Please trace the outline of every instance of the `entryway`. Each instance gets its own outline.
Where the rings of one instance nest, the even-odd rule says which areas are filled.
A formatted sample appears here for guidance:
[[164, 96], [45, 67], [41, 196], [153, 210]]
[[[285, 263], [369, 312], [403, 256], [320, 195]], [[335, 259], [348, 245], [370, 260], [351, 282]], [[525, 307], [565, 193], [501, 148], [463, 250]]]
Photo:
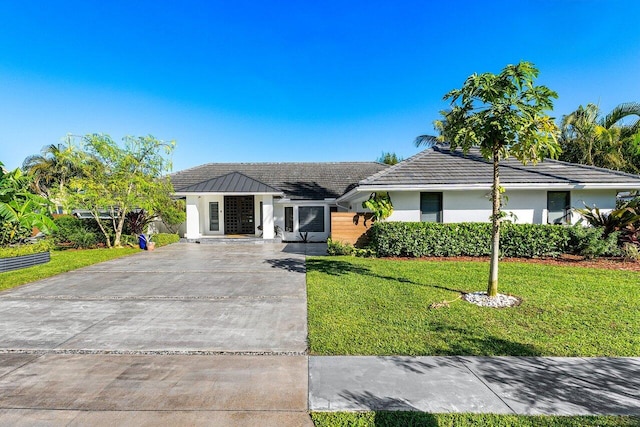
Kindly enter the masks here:
[[255, 211], [254, 196], [251, 195], [247, 196], [224, 196], [224, 209], [225, 235], [244, 234], [255, 234]]

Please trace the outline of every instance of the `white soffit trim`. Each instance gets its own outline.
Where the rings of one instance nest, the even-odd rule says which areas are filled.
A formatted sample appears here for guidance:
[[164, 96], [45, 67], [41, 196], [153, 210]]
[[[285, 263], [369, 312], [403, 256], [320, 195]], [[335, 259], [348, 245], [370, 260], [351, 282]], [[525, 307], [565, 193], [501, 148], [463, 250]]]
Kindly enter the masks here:
[[[337, 199], [339, 201], [348, 200], [363, 193], [399, 191], [456, 191], [479, 190], [491, 190], [491, 184], [433, 184], [431, 185], [416, 185], [412, 186], [402, 185], [389, 185], [383, 186], [361, 185], [353, 189]], [[640, 184], [636, 183], [529, 183], [524, 183], [510, 184], [506, 183], [501, 185], [507, 190], [593, 190], [600, 189], [623, 190], [636, 190], [640, 189]]]
[[335, 199], [327, 200], [328, 199], [320, 200], [300, 200], [294, 199], [282, 198], [274, 201], [274, 203], [279, 204], [302, 205], [328, 205], [335, 204]]

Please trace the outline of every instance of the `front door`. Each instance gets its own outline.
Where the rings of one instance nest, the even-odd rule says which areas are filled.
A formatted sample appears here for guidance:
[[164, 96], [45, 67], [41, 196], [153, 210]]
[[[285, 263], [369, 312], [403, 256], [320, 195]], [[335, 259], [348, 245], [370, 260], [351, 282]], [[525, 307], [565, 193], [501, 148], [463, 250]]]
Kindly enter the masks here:
[[255, 234], [255, 222], [254, 218], [255, 214], [254, 203], [254, 196], [224, 196], [224, 214], [225, 234]]

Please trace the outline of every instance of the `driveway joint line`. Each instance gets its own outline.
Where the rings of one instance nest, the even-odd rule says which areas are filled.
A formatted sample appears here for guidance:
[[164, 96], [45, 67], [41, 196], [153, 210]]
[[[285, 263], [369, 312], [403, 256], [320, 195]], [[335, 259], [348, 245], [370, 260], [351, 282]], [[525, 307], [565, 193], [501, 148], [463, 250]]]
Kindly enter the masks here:
[[499, 394], [494, 391], [492, 387], [488, 384], [477, 374], [465, 363], [464, 359], [460, 358], [458, 358], [458, 359], [466, 369], [482, 383], [485, 387], [505, 405], [512, 413], [517, 415], [519, 413], [513, 409]]

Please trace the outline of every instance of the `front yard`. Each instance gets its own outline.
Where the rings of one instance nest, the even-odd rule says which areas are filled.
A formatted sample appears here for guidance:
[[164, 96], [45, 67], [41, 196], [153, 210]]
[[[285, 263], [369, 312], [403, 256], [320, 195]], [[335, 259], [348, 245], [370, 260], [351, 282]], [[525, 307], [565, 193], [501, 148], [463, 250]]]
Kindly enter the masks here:
[[77, 250], [55, 251], [51, 251], [51, 262], [32, 267], [8, 272], [0, 273], [0, 291], [15, 287], [20, 285], [90, 265], [116, 258], [140, 252], [138, 248], [116, 248], [112, 249], [89, 249]]
[[[553, 266], [519, 262], [501, 262], [499, 292], [515, 294], [523, 299], [519, 307], [500, 309], [481, 308], [456, 298], [463, 292], [483, 291], [486, 287], [489, 263], [474, 261], [435, 261], [368, 259], [348, 257], [314, 257], [307, 260], [309, 335], [311, 353], [317, 355], [466, 355], [553, 356], [640, 356], [640, 301], [638, 297], [640, 274], [636, 272], [577, 267]], [[429, 304], [453, 300], [448, 306], [429, 310]]]

